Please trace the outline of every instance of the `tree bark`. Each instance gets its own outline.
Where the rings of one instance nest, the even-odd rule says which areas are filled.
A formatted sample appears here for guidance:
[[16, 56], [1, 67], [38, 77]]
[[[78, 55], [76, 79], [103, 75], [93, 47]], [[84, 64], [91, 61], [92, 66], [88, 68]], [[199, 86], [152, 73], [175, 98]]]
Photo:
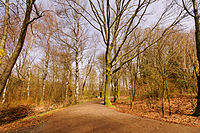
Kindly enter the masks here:
[[104, 105], [108, 106], [112, 106], [112, 104], [110, 98], [111, 84], [112, 72], [111, 67], [111, 63], [109, 58], [110, 56], [110, 50], [108, 46], [106, 53], [106, 58], [105, 56], [106, 60], [106, 74], [105, 85], [104, 100]]
[[28, 26], [30, 23], [30, 17], [32, 10], [32, 5], [34, 4], [35, 0], [30, 0], [29, 5], [28, 3], [27, 7], [24, 20], [22, 26], [18, 40], [16, 47], [5, 68], [0, 78], [0, 95], [2, 95], [3, 91], [9, 76], [10, 76], [12, 70], [22, 49], [23, 47], [24, 41], [25, 39]]
[[[195, 31], [196, 47], [197, 52], [198, 64], [200, 68], [200, 34], [199, 19], [199, 15], [198, 11], [197, 2], [196, 0], [192, 0], [193, 4], [194, 17], [195, 23]], [[193, 115], [198, 116], [200, 115], [200, 70], [199, 68], [197, 78], [198, 92], [197, 99], [197, 103], [195, 111]]]
[[76, 55], [76, 66], [75, 79], [75, 103], [78, 103], [79, 91], [79, 65], [78, 61], [79, 59], [78, 54], [78, 50], [77, 48]]

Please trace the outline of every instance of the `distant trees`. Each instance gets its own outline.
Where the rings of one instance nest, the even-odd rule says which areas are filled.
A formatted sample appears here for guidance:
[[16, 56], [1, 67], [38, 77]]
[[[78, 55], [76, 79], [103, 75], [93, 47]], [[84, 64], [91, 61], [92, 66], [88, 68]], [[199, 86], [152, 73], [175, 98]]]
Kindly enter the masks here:
[[55, 18], [54, 20], [54, 16], [50, 13], [46, 13], [44, 17], [43, 17], [38, 25], [37, 26], [39, 27], [36, 27], [37, 33], [37, 35], [39, 38], [40, 39], [38, 43], [44, 48], [45, 54], [44, 63], [42, 67], [42, 99], [40, 99], [44, 102], [45, 97], [46, 85], [46, 79], [49, 72], [49, 67], [51, 51], [51, 43], [53, 36], [53, 35], [57, 30], [57, 22]]
[[[9, 77], [14, 66], [21, 51], [23, 46], [26, 35], [27, 29], [28, 29], [28, 25], [32, 23], [35, 20], [41, 17], [42, 15], [43, 14], [39, 14], [36, 7], [35, 2], [35, 0], [30, 0], [27, 4], [24, 20], [22, 24], [21, 30], [19, 36], [17, 44], [15, 49], [12, 55], [9, 59], [9, 61], [4, 69], [2, 75], [1, 73], [0, 82], [0, 95], [2, 95], [4, 88]], [[35, 4], [36, 14], [37, 16], [35, 18], [31, 19], [31, 13], [33, 9], [33, 7]]]
[[[195, 81], [196, 81], [194, 72], [197, 69], [194, 67], [190, 57], [186, 55], [190, 55], [194, 49], [193, 39], [189, 36], [193, 33], [185, 33], [181, 31], [174, 29], [170, 34], [164, 37], [153, 46], [140, 55], [140, 59], [138, 73], [137, 83], [138, 91], [135, 96], [139, 97], [142, 96], [147, 99], [147, 104], [151, 109], [151, 104], [159, 101], [161, 102], [156, 104], [160, 106], [160, 112], [161, 110], [163, 117], [167, 111], [170, 116], [173, 112], [172, 108], [171, 99], [174, 95], [180, 94], [181, 95], [187, 94], [188, 95], [192, 94], [191, 96], [196, 93], [196, 89]], [[187, 46], [188, 48], [185, 52], [184, 50]], [[192, 58], [195, 59], [194, 55]], [[184, 69], [186, 65], [186, 70]], [[136, 65], [136, 62], [133, 63]]]
[[[88, 34], [86, 26], [83, 20], [83, 17], [78, 13], [82, 11], [83, 10], [79, 7], [75, 7], [74, 9], [70, 8], [70, 6], [68, 3], [68, 2], [62, 0], [60, 1], [56, 1], [59, 7], [57, 10], [57, 15], [61, 17], [62, 17], [63, 23], [60, 25], [59, 34], [57, 34], [56, 39], [59, 44], [69, 48], [74, 59], [75, 65], [75, 103], [77, 103], [79, 98], [81, 89], [80, 74], [80, 62], [82, 62], [84, 56], [84, 52], [86, 48], [87, 44], [86, 45], [88, 38], [87, 34]], [[81, 1], [77, 0], [76, 1], [76, 3], [81, 3]]]

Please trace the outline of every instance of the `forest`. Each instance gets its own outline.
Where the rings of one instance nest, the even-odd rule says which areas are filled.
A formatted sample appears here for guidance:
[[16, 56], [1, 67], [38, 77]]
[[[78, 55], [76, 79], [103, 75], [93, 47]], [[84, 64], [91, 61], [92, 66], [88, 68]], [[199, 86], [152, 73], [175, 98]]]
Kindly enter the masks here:
[[[176, 123], [180, 123], [200, 126], [200, 121], [198, 117], [200, 114], [200, 32], [199, 17], [200, 5], [199, 0], [88, 0], [0, 0], [0, 126], [10, 120], [3, 117], [3, 112], [19, 107], [28, 108], [35, 108], [47, 111], [53, 109], [64, 107], [89, 101], [101, 99], [104, 105], [120, 112], [130, 113], [149, 118], [158, 119], [150, 115], [157, 112], [159, 119], [172, 119], [173, 115], [181, 119]], [[188, 117], [188, 121], [184, 123], [185, 117]]]

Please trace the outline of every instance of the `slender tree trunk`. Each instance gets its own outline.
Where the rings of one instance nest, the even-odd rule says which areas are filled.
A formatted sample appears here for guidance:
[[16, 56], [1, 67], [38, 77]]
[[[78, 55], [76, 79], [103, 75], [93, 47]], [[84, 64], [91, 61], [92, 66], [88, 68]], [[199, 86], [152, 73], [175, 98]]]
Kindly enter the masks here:
[[[27, 85], [28, 83], [27, 88], [27, 98], [29, 98], [30, 94], [30, 68], [27, 69], [29, 69], [28, 72], [28, 82]], [[31, 65], [28, 66], [31, 67]]]
[[102, 81], [100, 91], [100, 98], [104, 97], [103, 96], [103, 88], [105, 88], [105, 71], [103, 69], [102, 76]]
[[3, 92], [2, 101], [2, 105], [5, 103], [6, 99], [7, 86], [8, 86], [9, 79], [8, 79], [5, 87]]
[[42, 102], [44, 102], [45, 98], [46, 83], [46, 78], [48, 74], [48, 70], [49, 64], [50, 54], [49, 56], [50, 52], [50, 34], [48, 35], [47, 44], [46, 55], [44, 68], [43, 72], [42, 83]]
[[[72, 103], [73, 95], [74, 95], [72, 90], [72, 68], [71, 68], [71, 65], [70, 68], [69, 67], [70, 75], [69, 76], [68, 94], [67, 94], [68, 96], [70, 105]], [[69, 95], [68, 94], [69, 94]]]
[[85, 77], [83, 82], [82, 89], [82, 97], [84, 94], [84, 90], [87, 80], [88, 77], [91, 71], [93, 66], [92, 63], [92, 57], [91, 57], [88, 63], [88, 66], [90, 67], [87, 68]]
[[165, 100], [165, 80], [163, 76], [163, 82], [162, 87], [163, 85], [162, 90], [163, 88], [162, 93], [162, 115], [164, 118], [165, 112], [165, 102], [164, 104]]
[[30, 94], [30, 78], [31, 80], [30, 76], [31, 72], [30, 73], [31, 69], [31, 65], [30, 56], [32, 46], [34, 42], [34, 39], [32, 39], [29, 47], [28, 54], [28, 70], [27, 74], [28, 78], [27, 93], [27, 98], [29, 98]]
[[131, 105], [132, 110], [134, 105], [135, 100], [136, 90], [136, 77], [135, 74], [133, 78], [132, 76], [131, 83], [131, 90], [132, 94]]
[[[131, 107], [133, 109], [134, 104], [135, 100], [136, 91], [136, 87], [137, 79], [139, 77], [137, 77], [139, 65], [140, 59], [139, 61], [139, 56], [138, 54], [137, 60], [135, 71], [134, 76], [132, 76], [132, 83], [131, 81], [132, 85], [132, 90], [131, 88], [132, 92], [132, 96]], [[138, 53], [139, 53], [139, 47], [138, 49]]]
[[6, 0], [5, 7], [5, 12], [3, 25], [4, 25], [3, 31], [3, 35], [0, 43], [0, 63], [1, 65], [1, 61], [3, 57], [5, 54], [4, 50], [7, 38], [8, 28], [9, 13], [9, 0]]
[[35, 0], [30, 0], [29, 5], [28, 3], [27, 7], [24, 20], [22, 26], [19, 36], [17, 44], [14, 51], [7, 64], [0, 78], [0, 95], [2, 95], [4, 88], [9, 77], [14, 66], [21, 51], [23, 47], [24, 42], [26, 35], [27, 29], [30, 21], [30, 17], [32, 10], [32, 5], [34, 4]]
[[76, 66], [75, 79], [75, 103], [78, 103], [79, 93], [79, 62], [78, 64], [79, 59], [78, 54], [78, 49], [76, 52]]
[[[78, 103], [79, 97], [79, 54], [80, 42], [79, 42], [80, 40], [79, 35], [80, 37], [79, 33], [80, 35], [80, 20], [79, 15], [77, 12], [75, 15], [76, 23], [76, 27], [74, 31], [75, 36], [76, 40], [76, 45], [75, 43], [76, 47], [75, 52], [76, 56], [75, 54], [76, 60], [75, 58], [76, 63], [75, 78], [75, 104]], [[80, 2], [78, 1], [76, 0], [76, 2]]]

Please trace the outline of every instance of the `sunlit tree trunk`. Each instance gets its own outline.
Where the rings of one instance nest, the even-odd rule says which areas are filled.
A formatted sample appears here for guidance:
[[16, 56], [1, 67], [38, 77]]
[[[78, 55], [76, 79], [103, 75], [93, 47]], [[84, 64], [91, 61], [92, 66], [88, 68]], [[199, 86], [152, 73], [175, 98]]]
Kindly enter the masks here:
[[78, 103], [79, 97], [79, 88], [80, 90], [79, 85], [79, 60], [80, 44], [80, 37], [79, 39], [80, 35], [80, 15], [77, 13], [75, 14], [76, 26], [74, 30], [75, 38], [76, 42], [75, 47], [75, 59], [76, 57], [75, 61], [76, 65], [75, 74], [75, 103]]
[[75, 77], [75, 103], [79, 102], [78, 101], [79, 95], [79, 62], [78, 64], [79, 61], [78, 50], [77, 48], [76, 55], [76, 64]]
[[[9, 13], [9, 0], [6, 0], [5, 7], [5, 12], [3, 26], [4, 26], [3, 31], [3, 33], [0, 44], [0, 64], [1, 66], [2, 59], [5, 54], [5, 51], [4, 50], [7, 38], [8, 30]], [[3, 93], [2, 100], [2, 104], [4, 104], [5, 100], [5, 96], [6, 94], [8, 81], [7, 80], [6, 84], [3, 89], [4, 90]]]
[[111, 87], [112, 72], [111, 67], [111, 63], [110, 58], [111, 50], [108, 46], [106, 53], [106, 58], [105, 56], [106, 62], [106, 76], [105, 83], [104, 98], [104, 105], [108, 106], [112, 106], [110, 97]]
[[48, 74], [49, 63], [50, 55], [50, 34], [48, 35], [47, 44], [46, 55], [44, 67], [42, 81], [42, 103], [44, 101], [45, 97], [46, 83], [46, 78]]
[[3, 92], [2, 101], [2, 105], [5, 103], [6, 99], [7, 86], [8, 86], [9, 79], [8, 79], [5, 87]]

